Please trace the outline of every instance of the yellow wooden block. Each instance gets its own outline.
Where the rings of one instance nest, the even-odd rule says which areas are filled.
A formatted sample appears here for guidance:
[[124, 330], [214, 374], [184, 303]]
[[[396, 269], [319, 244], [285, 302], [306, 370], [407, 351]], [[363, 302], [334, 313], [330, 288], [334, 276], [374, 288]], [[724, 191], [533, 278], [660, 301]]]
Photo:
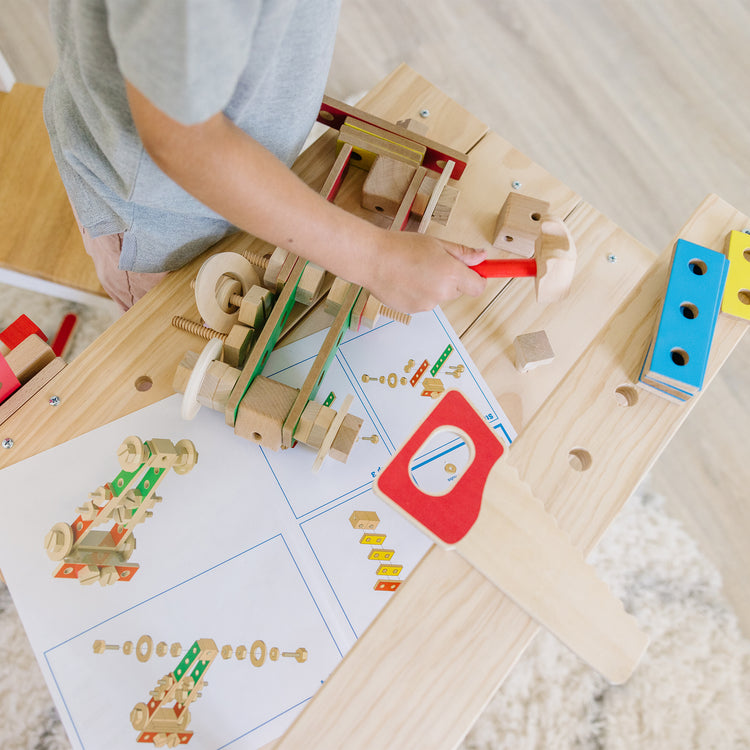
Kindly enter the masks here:
[[393, 564], [383, 564], [378, 567], [376, 571], [376, 575], [395, 576], [399, 575], [403, 569], [403, 565]]
[[750, 235], [740, 231], [731, 231], [727, 237], [726, 246], [726, 255], [730, 263], [722, 301], [721, 311], [729, 315], [746, 320], [750, 320]]
[[361, 544], [379, 545], [383, 543], [386, 538], [386, 534], [377, 534], [373, 533], [365, 532], [361, 538], [360, 541]]
[[391, 560], [395, 553], [395, 550], [387, 549], [372, 549], [368, 555], [368, 559], [375, 560]]

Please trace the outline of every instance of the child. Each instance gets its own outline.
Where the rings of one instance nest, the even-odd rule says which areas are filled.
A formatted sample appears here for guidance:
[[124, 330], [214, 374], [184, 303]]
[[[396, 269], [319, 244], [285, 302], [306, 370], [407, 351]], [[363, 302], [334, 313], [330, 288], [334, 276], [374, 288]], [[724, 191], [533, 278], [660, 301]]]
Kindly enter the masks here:
[[476, 296], [484, 290], [484, 280], [467, 267], [483, 260], [485, 253], [418, 234], [385, 231], [325, 201], [289, 170], [318, 114], [332, 55], [339, 9], [337, 0], [57, 0], [51, 4], [51, 19], [60, 61], [45, 96], [45, 118], [57, 164], [105, 290], [126, 309], [170, 271], [183, 266], [228, 233], [240, 229], [293, 252], [369, 290], [386, 305], [404, 312], [424, 311], [464, 293]]

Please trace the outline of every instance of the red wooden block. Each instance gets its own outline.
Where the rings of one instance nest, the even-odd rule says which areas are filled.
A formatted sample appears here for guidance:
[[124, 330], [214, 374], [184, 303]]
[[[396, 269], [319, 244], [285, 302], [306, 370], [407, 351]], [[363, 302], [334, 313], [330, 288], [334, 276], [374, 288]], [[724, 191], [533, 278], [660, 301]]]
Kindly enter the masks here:
[[0, 402], [2, 402], [14, 393], [21, 386], [20, 382], [8, 364], [4, 357], [0, 353]]
[[0, 333], [0, 341], [10, 349], [14, 348], [26, 338], [30, 335], [36, 334], [46, 342], [47, 337], [39, 327], [25, 315], [21, 315], [9, 326]]

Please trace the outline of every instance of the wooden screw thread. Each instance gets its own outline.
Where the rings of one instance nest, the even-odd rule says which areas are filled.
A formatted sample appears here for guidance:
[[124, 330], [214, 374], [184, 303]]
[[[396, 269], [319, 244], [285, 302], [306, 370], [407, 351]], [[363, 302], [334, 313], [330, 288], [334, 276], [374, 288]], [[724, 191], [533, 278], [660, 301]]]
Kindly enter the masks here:
[[411, 322], [411, 315], [394, 310], [391, 308], [381, 304], [379, 311], [379, 314], [394, 321], [407, 325]]
[[269, 261], [269, 257], [267, 257], [261, 253], [248, 250], [245, 250], [240, 253], [252, 264], [265, 271], [267, 269]]
[[218, 338], [225, 342], [228, 333], [222, 333], [180, 316], [173, 316], [172, 321], [172, 326], [207, 340], [214, 338]]

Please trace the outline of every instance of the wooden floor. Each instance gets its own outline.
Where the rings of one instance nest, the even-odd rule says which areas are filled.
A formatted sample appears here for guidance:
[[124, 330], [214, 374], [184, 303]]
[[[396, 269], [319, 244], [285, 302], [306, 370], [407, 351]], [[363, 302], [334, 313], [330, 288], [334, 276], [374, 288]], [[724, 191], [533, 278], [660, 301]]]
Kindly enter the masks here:
[[[328, 93], [341, 99], [369, 89], [399, 63], [405, 61], [655, 251], [664, 249], [707, 192], [715, 192], [746, 214], [750, 214], [750, 99], [747, 95], [750, 57], [746, 54], [750, 7], [745, 0], [566, 0], [565, 4], [551, 0], [467, 0], [459, 4], [448, 0], [393, 0], [387, 4], [358, 0], [345, 0]], [[667, 497], [670, 509], [722, 570], [727, 594], [739, 614], [746, 634], [750, 635], [750, 588], [744, 578], [750, 569], [750, 462], [747, 455], [746, 427], [750, 422], [750, 336], [746, 337], [652, 470], [652, 484]], [[0, 0], [0, 48], [20, 81], [46, 85], [54, 60], [43, 0]]]

